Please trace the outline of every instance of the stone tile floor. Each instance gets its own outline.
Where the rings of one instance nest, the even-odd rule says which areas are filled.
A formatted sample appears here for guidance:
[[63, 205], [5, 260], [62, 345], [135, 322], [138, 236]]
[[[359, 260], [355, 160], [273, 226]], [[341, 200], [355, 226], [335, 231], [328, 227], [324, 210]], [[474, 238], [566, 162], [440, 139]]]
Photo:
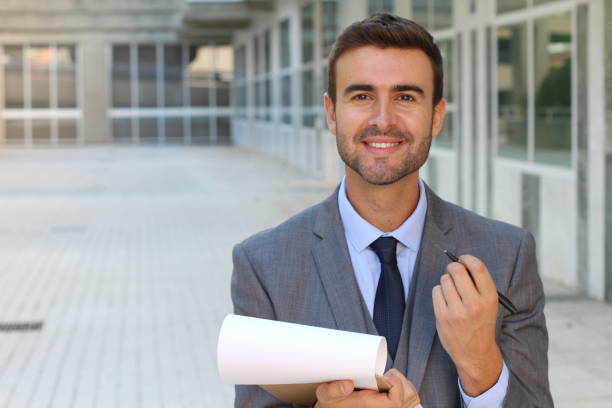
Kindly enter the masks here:
[[[98, 146], [94, 147], [21, 150], [0, 148], [0, 323], [44, 322], [42, 331], [0, 332], [0, 408], [77, 407], [153, 407], [231, 407], [233, 389], [221, 383], [216, 373], [216, 337], [223, 317], [230, 312], [229, 287], [232, 245], [255, 232], [277, 224], [294, 213], [323, 199], [334, 187], [313, 181], [305, 174], [269, 157], [230, 147], [138, 147]], [[612, 407], [612, 306], [585, 298], [547, 280], [551, 384], [557, 407]]]

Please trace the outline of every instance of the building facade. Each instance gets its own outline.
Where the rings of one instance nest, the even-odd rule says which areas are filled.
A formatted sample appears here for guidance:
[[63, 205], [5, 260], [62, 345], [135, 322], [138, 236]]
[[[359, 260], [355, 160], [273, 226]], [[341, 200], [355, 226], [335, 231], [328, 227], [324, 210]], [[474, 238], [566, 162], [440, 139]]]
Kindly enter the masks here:
[[443, 197], [475, 212], [528, 228], [536, 238], [541, 272], [544, 276], [582, 290], [595, 298], [612, 300], [612, 255], [612, 225], [612, 179], [612, 0], [286, 0], [274, 2], [273, 10], [255, 17], [247, 28], [234, 31], [235, 66], [232, 138], [235, 144], [274, 155], [331, 182], [342, 178], [343, 166], [336, 152], [335, 139], [326, 129], [322, 100], [327, 84], [327, 56], [335, 37], [347, 25], [380, 9], [415, 20], [432, 32], [444, 56], [447, 113], [443, 131], [434, 142], [430, 157], [421, 174], [429, 185]]
[[229, 143], [231, 117], [230, 86], [233, 76], [233, 54], [231, 44], [231, 30], [248, 24], [249, 6], [234, 7], [232, 18], [224, 18], [228, 13], [224, 7], [202, 13], [200, 2], [183, 0], [51, 0], [1, 0], [0, 8], [0, 144], [28, 146], [109, 142], [144, 143]]

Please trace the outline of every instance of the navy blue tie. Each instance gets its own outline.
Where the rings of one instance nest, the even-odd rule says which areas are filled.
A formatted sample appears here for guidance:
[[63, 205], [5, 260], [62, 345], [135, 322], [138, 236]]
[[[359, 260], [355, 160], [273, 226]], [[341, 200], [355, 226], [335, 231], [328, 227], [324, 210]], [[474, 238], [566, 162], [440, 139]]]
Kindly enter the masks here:
[[401, 276], [397, 264], [396, 250], [397, 244], [397, 240], [392, 237], [380, 237], [369, 246], [377, 255], [381, 264], [381, 273], [378, 284], [375, 299], [373, 320], [379, 334], [386, 338], [389, 353], [392, 359], [395, 359], [402, 327], [405, 305], [404, 290]]

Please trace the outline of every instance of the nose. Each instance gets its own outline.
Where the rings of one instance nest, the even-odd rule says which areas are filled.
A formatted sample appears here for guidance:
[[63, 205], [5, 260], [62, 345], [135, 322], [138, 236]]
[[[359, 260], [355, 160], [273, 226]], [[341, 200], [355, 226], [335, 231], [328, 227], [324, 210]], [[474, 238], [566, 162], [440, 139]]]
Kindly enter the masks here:
[[369, 122], [369, 126], [376, 126], [383, 131], [392, 127], [396, 124], [396, 119], [392, 104], [385, 100], [379, 99], [373, 106], [372, 116]]

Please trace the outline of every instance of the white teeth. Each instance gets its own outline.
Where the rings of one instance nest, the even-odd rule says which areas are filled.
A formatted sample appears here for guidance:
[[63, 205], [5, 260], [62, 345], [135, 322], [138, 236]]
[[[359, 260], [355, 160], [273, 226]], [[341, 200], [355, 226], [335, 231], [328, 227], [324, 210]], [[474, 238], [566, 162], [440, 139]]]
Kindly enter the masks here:
[[387, 148], [398, 145], [399, 143], [400, 142], [396, 142], [392, 143], [366, 143], [370, 146], [377, 148]]

